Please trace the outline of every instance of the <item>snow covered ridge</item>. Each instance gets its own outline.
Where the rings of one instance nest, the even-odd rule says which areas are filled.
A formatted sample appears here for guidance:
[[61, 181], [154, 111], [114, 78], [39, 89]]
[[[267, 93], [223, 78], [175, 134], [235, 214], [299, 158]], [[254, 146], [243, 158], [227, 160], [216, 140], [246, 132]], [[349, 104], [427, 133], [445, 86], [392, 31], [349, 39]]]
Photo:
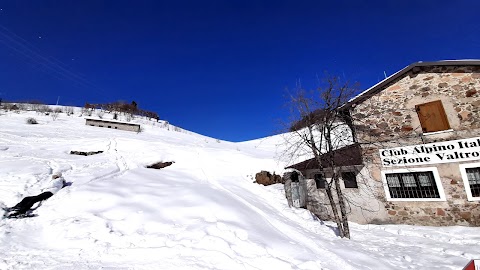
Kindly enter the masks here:
[[[424, 269], [431, 266], [440, 269], [461, 269], [472, 259], [478, 258], [480, 251], [480, 233], [477, 227], [444, 227], [440, 228], [399, 225], [351, 225], [352, 240], [338, 239], [331, 223], [318, 221], [306, 210], [289, 208], [284, 195], [283, 186], [278, 184], [265, 187], [252, 183], [252, 175], [262, 170], [281, 173], [286, 163], [275, 158], [282, 150], [282, 136], [277, 136], [241, 143], [224, 142], [194, 133], [172, 132], [162, 127], [158, 123], [142, 124], [141, 119], [131, 119], [143, 125], [145, 131], [138, 133], [87, 126], [83, 117], [61, 113], [55, 121], [48, 115], [22, 111], [18, 113], [1, 111], [0, 120], [0, 200], [8, 206], [12, 206], [25, 196], [37, 194], [44, 182], [50, 179], [53, 173], [62, 172], [64, 178], [73, 185], [63, 189], [42, 204], [35, 212], [39, 216], [25, 219], [0, 220], [0, 269], [100, 269], [104, 268], [133, 269], [373, 269]], [[170, 166], [157, 171], [144, 167], [160, 161], [176, 161]], [[71, 155], [69, 151], [104, 152], [89, 156]], [[27, 117], [35, 117], [38, 125], [31, 125], [24, 122]]]
[[89, 113], [85, 115], [85, 108], [79, 107], [56, 105], [35, 104], [23, 103], [9, 103], [3, 102], [2, 104], [3, 108], [19, 113], [23, 111], [35, 111], [39, 114], [43, 114], [50, 115], [50, 112], [60, 111], [70, 116], [78, 116], [86, 118], [84, 119], [103, 120], [121, 123], [131, 123], [157, 126], [169, 130], [189, 134], [199, 134], [194, 132], [172, 125], [166, 120], [157, 120], [155, 119], [137, 115], [128, 116], [124, 114], [117, 114], [118, 119], [114, 119], [115, 114], [99, 109], [89, 109]]

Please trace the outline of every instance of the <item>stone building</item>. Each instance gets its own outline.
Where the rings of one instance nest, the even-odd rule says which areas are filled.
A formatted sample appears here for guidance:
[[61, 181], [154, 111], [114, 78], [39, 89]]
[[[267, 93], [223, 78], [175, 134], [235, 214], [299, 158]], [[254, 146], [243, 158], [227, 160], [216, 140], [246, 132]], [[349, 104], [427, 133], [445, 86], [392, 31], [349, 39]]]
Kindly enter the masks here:
[[309, 191], [309, 208], [320, 217], [328, 219], [330, 215], [328, 205], [322, 185], [324, 180], [333, 169], [338, 170], [342, 178], [342, 190], [347, 198], [349, 209], [349, 220], [360, 223], [398, 223], [424, 225], [457, 225], [480, 226], [480, 59], [459, 61], [421, 62], [410, 65], [356, 96], [340, 108], [351, 119], [350, 123], [355, 143], [349, 146], [337, 150], [338, 157], [337, 168], [328, 168], [322, 172], [315, 168], [315, 164], [310, 160], [290, 166], [301, 171], [310, 180]]
[[86, 125], [100, 127], [115, 129], [124, 130], [129, 131], [140, 132], [141, 128], [139, 124], [136, 124], [123, 122], [112, 120], [94, 119], [90, 118], [86, 118]]

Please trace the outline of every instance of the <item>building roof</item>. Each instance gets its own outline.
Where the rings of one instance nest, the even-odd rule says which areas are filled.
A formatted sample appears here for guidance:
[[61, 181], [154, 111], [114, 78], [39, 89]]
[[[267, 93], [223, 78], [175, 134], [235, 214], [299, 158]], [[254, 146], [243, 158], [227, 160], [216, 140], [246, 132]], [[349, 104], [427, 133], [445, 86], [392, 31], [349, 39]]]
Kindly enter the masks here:
[[[330, 159], [333, 157], [336, 167], [359, 165], [363, 164], [362, 160], [361, 149], [360, 145], [356, 143], [357, 144], [352, 144], [325, 154], [321, 156], [322, 167], [326, 168], [330, 168]], [[286, 169], [291, 168], [296, 169], [302, 171], [312, 169], [319, 169], [315, 158], [313, 158], [299, 163], [288, 166]]]
[[466, 60], [450, 60], [431, 62], [418, 62], [411, 64], [390, 76], [354, 97], [341, 107], [341, 109], [347, 109], [351, 107], [364, 101], [369, 98], [373, 95], [381, 91], [386, 87], [395, 81], [405, 76], [409, 72], [417, 73], [421, 71], [422, 67], [443, 66], [480, 66], [480, 60], [472, 59]]
[[318, 109], [313, 111], [299, 120], [293, 123], [290, 128], [290, 131], [297, 131], [302, 129], [306, 127], [310, 124], [319, 121], [324, 118], [327, 113], [326, 110], [322, 109]]

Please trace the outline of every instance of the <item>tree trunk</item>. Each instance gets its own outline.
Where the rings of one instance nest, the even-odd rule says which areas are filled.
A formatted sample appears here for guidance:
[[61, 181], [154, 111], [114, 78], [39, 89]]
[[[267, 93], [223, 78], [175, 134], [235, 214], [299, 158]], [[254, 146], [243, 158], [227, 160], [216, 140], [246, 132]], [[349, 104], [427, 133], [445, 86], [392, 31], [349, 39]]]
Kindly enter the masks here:
[[330, 184], [327, 183], [326, 187], [326, 191], [329, 201], [330, 202], [332, 211], [334, 215], [334, 219], [336, 223], [339, 230], [340, 237], [345, 237], [344, 232], [342, 228], [342, 225], [341, 220], [338, 214], [338, 210], [335, 203], [331, 189]]
[[[338, 198], [338, 202], [340, 207], [341, 221], [339, 217], [337, 223], [341, 223], [342, 226], [339, 226], [339, 230], [342, 232], [340, 237], [345, 237], [350, 238], [350, 234], [349, 230], [348, 219], [346, 209], [345, 199], [342, 190], [341, 191], [339, 176], [335, 170], [336, 166], [335, 162], [335, 158], [333, 155], [330, 159], [330, 164], [331, 168], [334, 168], [333, 176], [332, 177], [332, 181], [334, 181], [336, 193]], [[331, 125], [327, 125], [326, 130], [327, 134], [326, 139], [327, 146], [329, 151], [330, 152], [334, 150], [333, 145], [331, 139], [332, 138], [331, 133]], [[335, 209], [336, 211], [336, 206]]]
[[334, 178], [335, 184], [335, 186], [339, 203], [341, 215], [341, 221], [342, 225], [341, 229], [343, 233], [343, 237], [345, 237], [350, 238], [350, 234], [348, 220], [347, 216], [345, 200], [343, 194], [343, 193], [340, 187], [338, 176]]

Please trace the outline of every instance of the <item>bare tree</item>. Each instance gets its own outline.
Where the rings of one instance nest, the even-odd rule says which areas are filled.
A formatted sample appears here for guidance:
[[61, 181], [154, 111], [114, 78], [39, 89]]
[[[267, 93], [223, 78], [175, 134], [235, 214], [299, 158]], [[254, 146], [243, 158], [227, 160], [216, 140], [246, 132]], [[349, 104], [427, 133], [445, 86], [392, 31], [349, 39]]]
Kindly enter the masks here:
[[125, 119], [128, 123], [129, 122], [133, 119], [133, 115], [129, 113], [125, 113]]
[[87, 103], [85, 103], [84, 107], [82, 107], [80, 116], [83, 116], [85, 114], [87, 116], [91, 116], [93, 112], [94, 109], [95, 111], [95, 105], [91, 104], [90, 105], [87, 101]]
[[53, 110], [50, 115], [51, 115], [51, 116], [53, 120], [54, 121], [58, 118], [59, 114], [63, 111], [59, 108], [57, 108]]
[[70, 106], [66, 106], [68, 107], [65, 107], [65, 113], [69, 116], [74, 114], [74, 108]]
[[348, 119], [337, 109], [352, 97], [355, 91], [354, 87], [350, 86], [348, 82], [342, 82], [336, 77], [327, 76], [324, 83], [316, 89], [312, 91], [307, 91], [298, 86], [296, 93], [289, 97], [290, 101], [289, 104], [293, 118], [290, 127], [290, 136], [287, 140], [289, 154], [295, 156], [308, 154], [310, 157], [314, 157], [316, 167], [325, 175], [326, 171], [331, 175], [330, 180], [325, 179], [325, 189], [333, 215], [333, 218], [337, 225], [340, 236], [350, 238], [350, 232], [348, 222], [346, 200], [340, 186], [340, 172], [336, 170], [338, 157], [335, 150], [352, 143], [353, 141], [352, 134], [347, 123]]

